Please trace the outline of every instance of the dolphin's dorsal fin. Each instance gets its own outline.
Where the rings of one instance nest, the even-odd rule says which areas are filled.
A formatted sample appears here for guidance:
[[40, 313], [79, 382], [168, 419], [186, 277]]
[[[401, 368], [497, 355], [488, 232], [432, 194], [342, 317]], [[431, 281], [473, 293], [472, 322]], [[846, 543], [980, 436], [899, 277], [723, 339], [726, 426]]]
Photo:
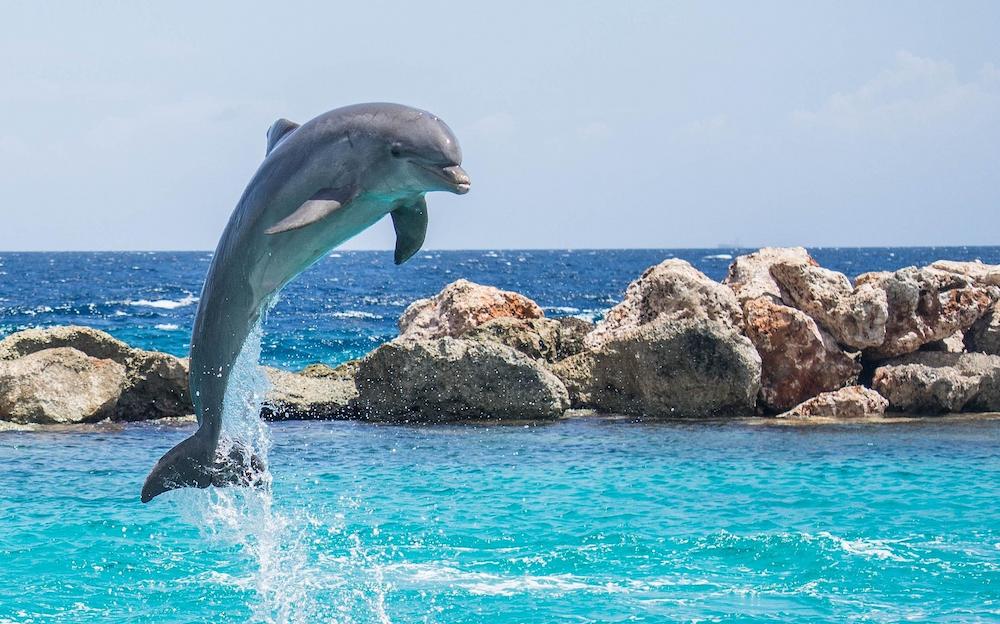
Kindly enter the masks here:
[[320, 221], [334, 212], [341, 208], [351, 200], [353, 194], [342, 189], [334, 189], [324, 188], [319, 191], [292, 213], [273, 226], [264, 231], [267, 235], [271, 235], [299, 229]]
[[274, 122], [269, 129], [267, 133], [267, 140], [266, 155], [269, 154], [280, 141], [291, 132], [298, 128], [301, 125], [286, 119], [282, 118]]
[[427, 207], [425, 198], [421, 196], [418, 200], [411, 204], [396, 209], [391, 212], [394, 228], [397, 236], [394, 257], [394, 261], [396, 265], [402, 264], [416, 253], [421, 247], [425, 239], [428, 221]]

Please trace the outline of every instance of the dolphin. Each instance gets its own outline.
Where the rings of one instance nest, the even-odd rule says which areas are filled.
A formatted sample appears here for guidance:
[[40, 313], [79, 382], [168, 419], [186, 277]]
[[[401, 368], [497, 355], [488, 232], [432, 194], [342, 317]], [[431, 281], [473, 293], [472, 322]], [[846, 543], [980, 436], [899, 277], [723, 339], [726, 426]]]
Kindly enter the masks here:
[[302, 125], [281, 118], [268, 129], [266, 156], [243, 193], [221, 237], [203, 286], [192, 334], [190, 358], [190, 390], [199, 425], [197, 431], [165, 454], [149, 474], [140, 492], [143, 503], [170, 489], [250, 482], [263, 465], [236, 448], [224, 457], [217, 456], [225, 395], [231, 373], [246, 340], [283, 286], [334, 248], [390, 213], [396, 234], [395, 263], [402, 264], [423, 246], [428, 220], [425, 193], [432, 191], [468, 192], [471, 180], [461, 166], [462, 152], [453, 131], [437, 116], [419, 109], [391, 103], [367, 103], [334, 109]]

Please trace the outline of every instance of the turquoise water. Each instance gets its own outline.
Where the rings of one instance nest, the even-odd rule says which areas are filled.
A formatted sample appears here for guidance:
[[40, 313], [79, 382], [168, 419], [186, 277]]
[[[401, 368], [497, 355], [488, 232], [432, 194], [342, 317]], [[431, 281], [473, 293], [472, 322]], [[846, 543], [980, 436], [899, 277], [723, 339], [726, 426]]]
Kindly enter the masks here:
[[118, 431], [0, 434], [0, 622], [403, 622], [932, 621], [967, 622], [1000, 620], [1000, 422], [790, 428], [739, 424], [641, 424], [591, 418], [533, 427], [381, 426], [358, 423], [283, 423], [271, 425], [273, 491], [179, 491], [141, 506], [136, 493], [153, 460], [190, 430], [141, 424]]

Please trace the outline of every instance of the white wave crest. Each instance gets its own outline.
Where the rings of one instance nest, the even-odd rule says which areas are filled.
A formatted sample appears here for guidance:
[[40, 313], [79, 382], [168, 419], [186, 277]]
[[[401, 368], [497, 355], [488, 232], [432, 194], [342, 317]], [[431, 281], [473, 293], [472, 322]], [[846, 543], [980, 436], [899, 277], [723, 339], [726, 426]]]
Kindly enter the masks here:
[[144, 299], [136, 300], [128, 300], [123, 302], [125, 305], [147, 307], [163, 309], [176, 309], [192, 305], [197, 302], [199, 298], [190, 293], [180, 299], [174, 300], [165, 299], [153, 300]]

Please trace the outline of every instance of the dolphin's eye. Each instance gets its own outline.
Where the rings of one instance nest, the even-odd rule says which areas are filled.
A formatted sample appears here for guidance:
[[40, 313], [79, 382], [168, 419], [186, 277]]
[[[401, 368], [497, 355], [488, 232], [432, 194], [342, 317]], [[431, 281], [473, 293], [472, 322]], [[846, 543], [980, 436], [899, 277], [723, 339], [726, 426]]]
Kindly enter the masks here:
[[390, 148], [390, 154], [395, 158], [400, 158], [403, 154], [403, 149], [401, 143], [393, 143]]

